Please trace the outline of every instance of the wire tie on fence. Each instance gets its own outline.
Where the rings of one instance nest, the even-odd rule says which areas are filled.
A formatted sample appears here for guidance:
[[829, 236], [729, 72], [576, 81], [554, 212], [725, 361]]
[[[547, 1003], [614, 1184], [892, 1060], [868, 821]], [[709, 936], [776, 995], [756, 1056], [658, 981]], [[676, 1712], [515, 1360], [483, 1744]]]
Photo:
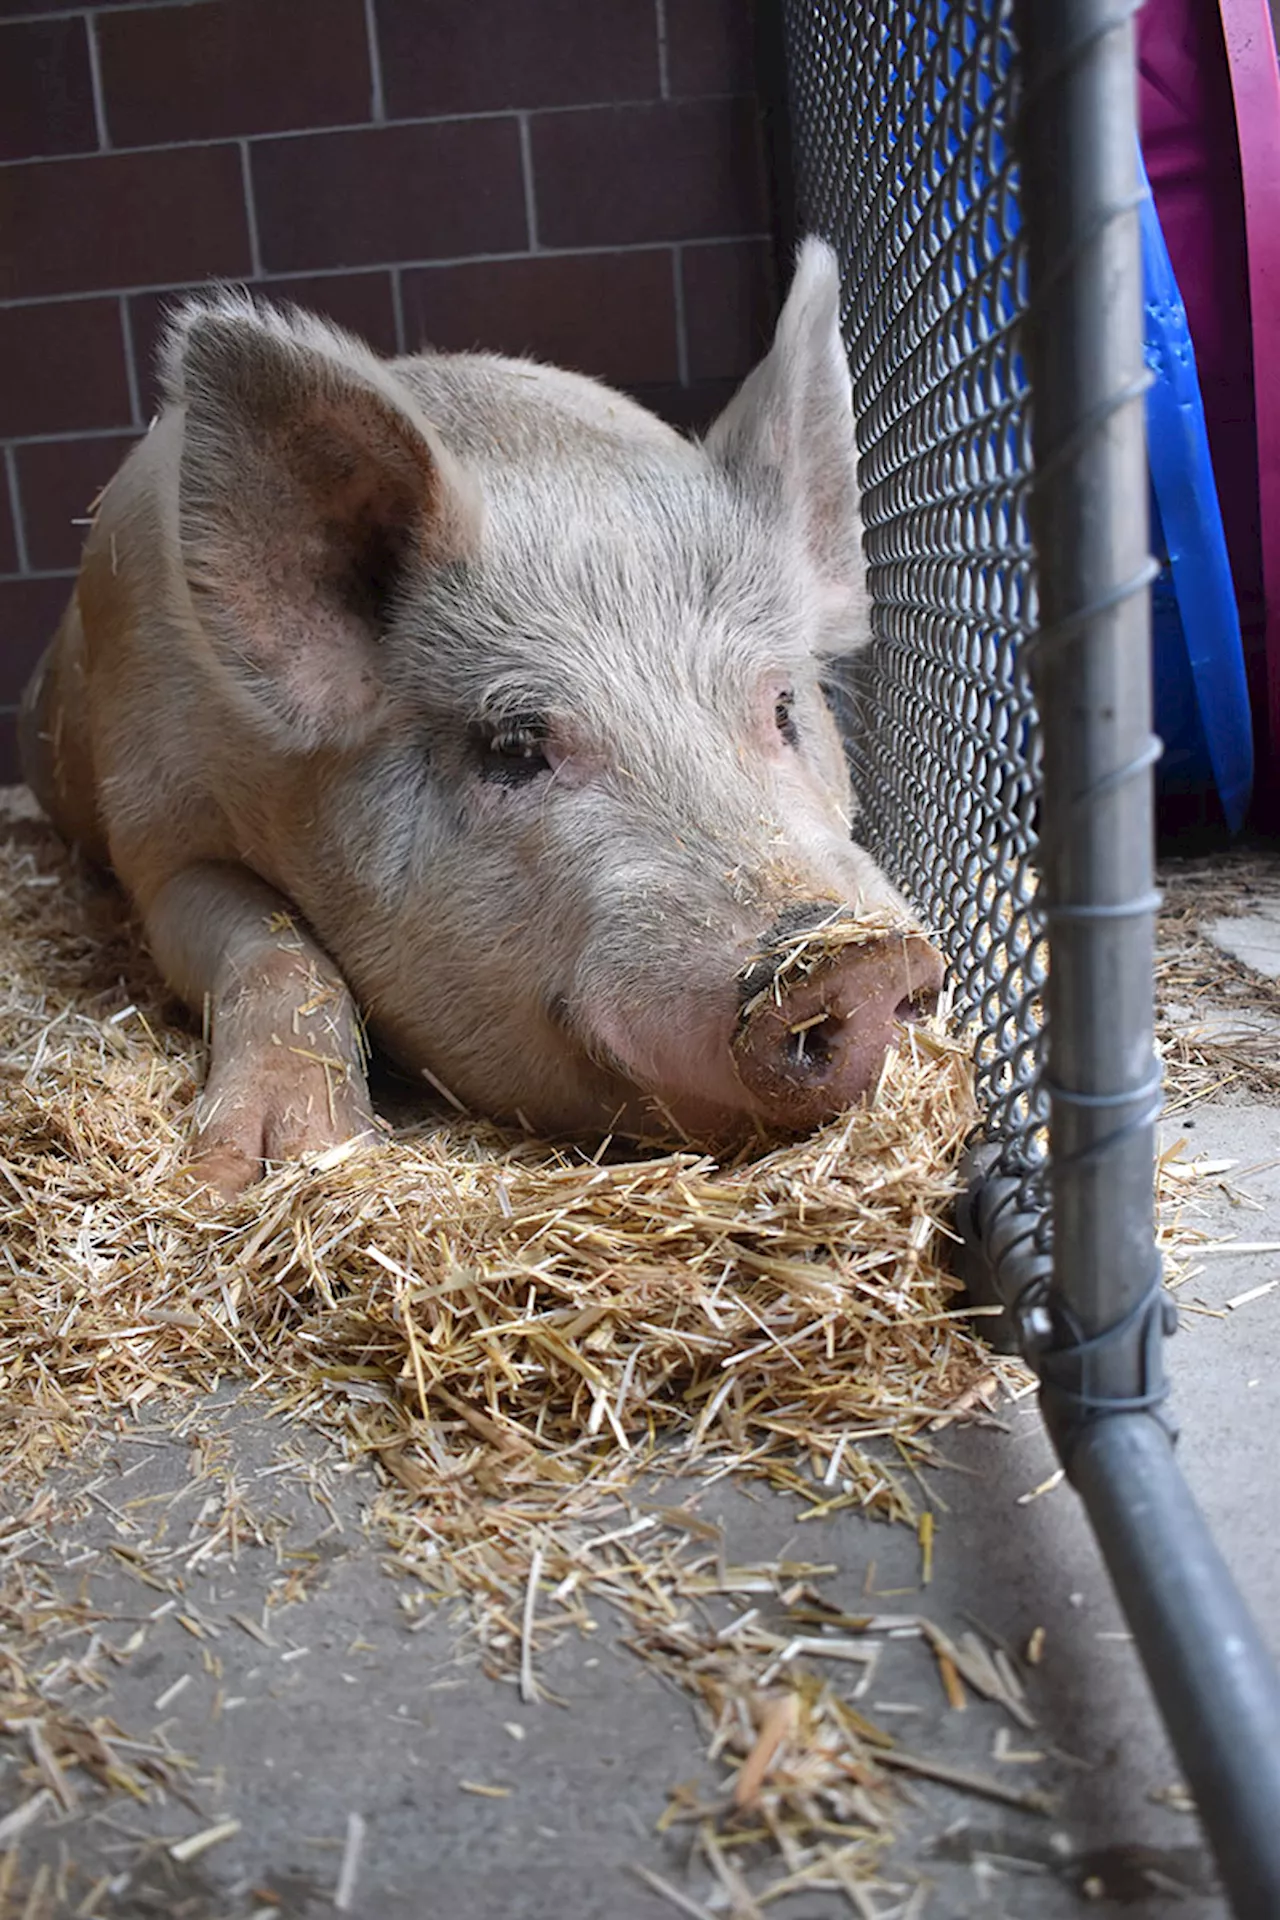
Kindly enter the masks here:
[[1158, 1121], [1162, 1110], [1162, 1075], [1158, 1067], [1151, 1079], [1142, 1086], [1129, 1092], [1106, 1095], [1076, 1093], [1062, 1088], [1046, 1074], [1041, 1083], [1051, 1100], [1082, 1112], [1107, 1112], [1144, 1099], [1148, 1103], [1126, 1123], [1103, 1136], [1067, 1153], [1059, 1152], [1057, 1141], [1053, 1141], [1053, 1157], [1059, 1170], [1084, 1168], [1105, 1159]]
[[1145, 188], [1140, 187], [1111, 203], [1100, 212], [1074, 243], [1057, 257], [1051, 266], [1042, 270], [1038, 280], [1035, 301], [1028, 311], [1029, 319], [1037, 316], [1046, 303], [1046, 297], [1077, 263], [1082, 255], [1102, 237], [1115, 220], [1140, 208], [1147, 197]]
[[1063, 1087], [1046, 1072], [1042, 1077], [1042, 1084], [1053, 1101], [1084, 1110], [1114, 1110], [1141, 1100], [1154, 1101], [1156, 1114], [1160, 1111], [1163, 1076], [1158, 1064], [1147, 1079], [1134, 1088], [1106, 1093], [1077, 1091]]
[[1154, 890], [1127, 901], [1103, 904], [1091, 903], [1073, 903], [1055, 904], [1043, 900], [1039, 902], [1045, 920], [1050, 926], [1059, 921], [1084, 922], [1106, 922], [1156, 913], [1164, 898], [1160, 892]]
[[1038, 97], [1058, 83], [1107, 36], [1124, 28], [1137, 12], [1144, 0], [1123, 0], [1119, 10], [1093, 26], [1091, 30], [1065, 47], [1054, 61], [1046, 63], [1037, 75], [1034, 85], [1025, 85], [1020, 104], [1020, 116], [1025, 116]]
[[[1081, 812], [1091, 812], [1095, 804], [1149, 770], [1162, 756], [1163, 744], [1156, 735], [1151, 735], [1139, 753], [1074, 796], [1065, 804], [1064, 815], [1069, 818]], [[1065, 821], [1043, 826], [1038, 838], [1035, 863], [1043, 874], [1051, 864], [1053, 855], [1065, 829]], [[1156, 892], [1151, 897], [1154, 903], [1151, 911], [1156, 911], [1163, 902], [1163, 896]], [[1046, 900], [1043, 904], [1046, 913], [1050, 910]]]
[[[1177, 1308], [1165, 1291], [1158, 1257], [1147, 1287], [1132, 1308], [1109, 1326], [1090, 1336], [1084, 1336], [1075, 1318], [1054, 1293], [1039, 1303], [1048, 1306], [1053, 1332], [1066, 1337], [1055, 1344], [1029, 1343], [1040, 1378], [1042, 1411], [1064, 1466], [1070, 1472], [1071, 1455], [1083, 1429], [1095, 1419], [1114, 1414], [1157, 1413], [1170, 1393], [1162, 1362], [1162, 1341], [1177, 1329]], [[1123, 1396], [1093, 1390], [1098, 1362], [1134, 1348], [1141, 1391]], [[1176, 1432], [1168, 1416], [1159, 1416], [1173, 1438]]]
[[1149, 557], [1134, 575], [1114, 586], [1103, 595], [1059, 619], [1051, 626], [1041, 626], [1021, 643], [1020, 652], [1023, 660], [1029, 663], [1045, 651], [1078, 637], [1081, 630], [1095, 620], [1117, 608], [1126, 600], [1147, 589], [1158, 578], [1160, 569], [1156, 561]]

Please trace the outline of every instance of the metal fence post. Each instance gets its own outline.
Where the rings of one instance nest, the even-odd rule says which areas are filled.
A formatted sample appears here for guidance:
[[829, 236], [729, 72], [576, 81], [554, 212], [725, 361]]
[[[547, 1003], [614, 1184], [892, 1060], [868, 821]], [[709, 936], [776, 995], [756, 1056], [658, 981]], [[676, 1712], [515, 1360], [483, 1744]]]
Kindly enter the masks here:
[[1043, 747], [1041, 838], [1042, 901], [1050, 935], [1046, 1082], [1050, 1103], [1053, 1277], [1034, 1352], [1046, 1418], [1070, 1477], [1084, 1501], [1238, 1915], [1263, 1920], [1280, 1915], [1280, 1690], [1270, 1661], [1180, 1475], [1159, 1409], [1164, 1393], [1160, 1350], [1168, 1314], [1154, 1241], [1153, 1192], [1159, 1079], [1153, 1049], [1153, 891], [1146, 455], [1133, 0], [1014, 0], [1023, 84], [1017, 135], [1030, 302], [1023, 336], [1032, 397], [1034, 473], [1030, 515], [1038, 566], [1040, 629], [1030, 644]]

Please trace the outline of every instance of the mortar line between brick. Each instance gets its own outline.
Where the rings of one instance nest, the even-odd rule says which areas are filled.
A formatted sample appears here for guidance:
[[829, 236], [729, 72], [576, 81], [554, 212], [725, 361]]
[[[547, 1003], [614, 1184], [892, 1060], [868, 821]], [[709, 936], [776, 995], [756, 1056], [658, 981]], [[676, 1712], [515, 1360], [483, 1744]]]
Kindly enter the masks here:
[[51, 580], [74, 581], [77, 576], [75, 568], [46, 569], [31, 569], [23, 573], [9, 573], [0, 575], [0, 586], [13, 584], [20, 580]]
[[128, 296], [123, 292], [118, 296], [123, 348], [132, 422], [140, 429], [145, 425], [142, 417], [140, 391], [128, 304]]
[[91, 428], [67, 430], [40, 434], [14, 434], [8, 443], [14, 449], [32, 445], [64, 444], [92, 440], [104, 440], [138, 435], [139, 428], [131, 421], [125, 421], [117, 426], [106, 428]]
[[523, 111], [518, 115], [519, 137], [529, 249], [535, 253], [540, 251], [538, 236], [536, 203], [534, 185], [534, 174], [529, 112]]
[[364, 0], [364, 12], [370, 69], [370, 118], [375, 123], [383, 123], [386, 119], [385, 94], [380, 45], [378, 35], [374, 0]]
[[657, 41], [660, 98], [666, 101], [670, 97], [668, 42], [668, 30], [666, 10], [666, 0], [654, 0]]
[[111, 145], [106, 115], [105, 98], [102, 80], [99, 46], [94, 15], [87, 11], [84, 16], [95, 123], [99, 149], [103, 151], [110, 151]]
[[398, 353], [404, 355], [407, 351], [401, 270], [398, 265], [391, 268], [390, 277], [394, 327]]
[[21, 501], [15, 451], [11, 444], [6, 444], [4, 450], [5, 464], [15, 542], [15, 550], [21, 577], [30, 577], [29, 557]]
[[683, 248], [679, 245], [672, 247], [672, 266], [678, 377], [680, 386], [686, 390], [690, 385], [685, 293], [683, 281]]
[[[530, 257], [527, 248], [503, 251], [342, 264], [338, 266], [309, 266], [262, 270], [260, 277], [267, 283], [298, 279], [321, 279], [350, 277], [397, 270], [412, 271], [498, 264]], [[704, 247], [729, 246], [771, 241], [771, 234], [763, 229], [737, 233], [700, 236], [680, 243], [662, 239], [631, 242], [543, 247], [538, 250], [545, 258], [571, 258], [667, 251], [674, 243]], [[136, 295], [172, 292], [176, 285], [193, 286], [204, 284], [197, 280], [172, 279], [120, 286], [78, 288], [67, 292], [18, 295], [0, 298], [0, 310], [49, 306], [94, 299], [114, 298], [121, 293]], [[242, 284], [244, 275], [208, 276], [218, 283]]]
[[[256, 146], [404, 128], [418, 128], [510, 120], [519, 116], [511, 110], [495, 109], [464, 113], [396, 116], [375, 129], [368, 120], [346, 122], [243, 135], [229, 134], [111, 146], [113, 156], [154, 154], [196, 148], [223, 148], [247, 141]], [[526, 110], [532, 119], [619, 111], [623, 109], [653, 109], [665, 104], [679, 110], [685, 107], [752, 100], [754, 96], [736, 91], [685, 96], [664, 102], [648, 97]], [[70, 164], [95, 159], [95, 153], [30, 154], [0, 161], [0, 174], [13, 168]], [[14, 24], [6, 18], [4, 25]]]
[[[4, 24], [28, 24], [47, 21], [51, 18], [63, 18], [83, 11], [83, 5], [74, 0], [66, 0], [63, 6], [37, 11], [5, 13]], [[95, 9], [96, 13], [103, 14], [137, 10], [138, 0], [115, 0], [115, 4], [100, 4]]]
[[243, 139], [238, 142], [241, 160], [242, 190], [245, 206], [252, 275], [256, 279], [263, 273], [248, 139]]

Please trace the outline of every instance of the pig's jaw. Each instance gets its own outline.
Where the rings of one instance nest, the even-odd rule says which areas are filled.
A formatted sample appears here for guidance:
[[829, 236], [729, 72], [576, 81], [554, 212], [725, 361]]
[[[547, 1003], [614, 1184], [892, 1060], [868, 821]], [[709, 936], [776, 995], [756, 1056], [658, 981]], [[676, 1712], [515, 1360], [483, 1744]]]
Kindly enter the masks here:
[[[642, 1021], [629, 1018], [626, 1007], [598, 1006], [584, 1010], [582, 1033], [591, 1058], [609, 1066], [632, 1090], [614, 1123], [618, 1131], [648, 1135], [676, 1133], [707, 1140], [737, 1139], [757, 1132], [765, 1114], [738, 1077], [729, 1043], [733, 1028], [735, 999], [729, 990], [721, 1007], [710, 1010], [690, 1004], [677, 1011], [665, 1006]], [[643, 1029], [661, 1021], [661, 1033], [650, 1040]]]

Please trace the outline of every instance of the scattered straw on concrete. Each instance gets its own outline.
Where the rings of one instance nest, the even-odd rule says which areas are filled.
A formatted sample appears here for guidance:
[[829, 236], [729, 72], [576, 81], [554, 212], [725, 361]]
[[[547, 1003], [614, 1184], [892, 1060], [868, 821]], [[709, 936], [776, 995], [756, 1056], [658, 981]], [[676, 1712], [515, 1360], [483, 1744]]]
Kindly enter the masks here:
[[[796, 1495], [804, 1518], [849, 1506], [918, 1523], [926, 1566], [932, 1516], [917, 1513], [912, 1481], [940, 1419], [983, 1404], [1012, 1363], [994, 1362], [964, 1327], [944, 1261], [956, 1155], [974, 1117], [965, 1053], [928, 1025], [890, 1066], [873, 1105], [801, 1143], [725, 1167], [691, 1151], [647, 1156], [553, 1148], [451, 1117], [406, 1128], [395, 1141], [284, 1169], [217, 1211], [189, 1201], [176, 1178], [203, 1066], [201, 1041], [149, 967], [117, 893], [82, 872], [28, 805], [10, 795], [0, 811], [0, 1075], [0, 1482], [31, 1505], [0, 1534], [7, 1621], [0, 1724], [26, 1743], [27, 1795], [5, 1819], [1, 1846], [74, 1800], [84, 1779], [132, 1796], [183, 1792], [183, 1757], [67, 1704], [67, 1687], [97, 1687], [98, 1640], [72, 1664], [48, 1648], [77, 1625], [24, 1548], [54, 1521], [30, 1488], [89, 1433], [163, 1407], [185, 1427], [205, 1390], [237, 1377], [284, 1415], [322, 1425], [381, 1475], [374, 1519], [403, 1576], [409, 1625], [431, 1598], [465, 1597], [482, 1662], [540, 1698], [545, 1649], [598, 1598], [621, 1613], [636, 1651], [674, 1677], [699, 1705], [721, 1788], [676, 1788], [665, 1820], [690, 1826], [719, 1911], [798, 1891], [843, 1890], [858, 1911], [875, 1911], [885, 1880], [894, 1775], [913, 1774], [1036, 1812], [1039, 1792], [905, 1751], [863, 1698], [887, 1640], [914, 1636], [935, 1664], [945, 1699], [960, 1708], [967, 1688], [1029, 1726], [1018, 1677], [1004, 1653], [970, 1636], [953, 1645], [921, 1616], [840, 1615], [821, 1594], [822, 1567], [782, 1561], [737, 1568], [686, 1491], [733, 1469]], [[1167, 873], [1159, 976], [1165, 1068], [1175, 1103], [1218, 1088], [1275, 1092], [1274, 1044], [1187, 1022], [1201, 999], [1280, 1015], [1280, 992], [1213, 948], [1199, 928], [1275, 878], [1238, 860]], [[253, 1523], [231, 1478], [225, 1500], [207, 1502], [191, 1542], [135, 1552], [138, 1578], [174, 1593], [175, 1568], [232, 1557]], [[751, 1894], [743, 1875], [760, 1841], [785, 1871]], [[650, 1475], [664, 1467], [685, 1477], [664, 1507]], [[1176, 1194], [1190, 1176], [1170, 1150], [1161, 1185]]]
[[[714, 1722], [711, 1753], [732, 1762], [734, 1815], [777, 1843], [794, 1877], [820, 1861], [831, 1885], [873, 1874], [883, 1849], [888, 1772], [929, 1770], [863, 1726], [832, 1680], [872, 1658], [878, 1622], [770, 1636], [763, 1627], [680, 1652], [707, 1595], [761, 1592], [775, 1609], [808, 1594], [821, 1569], [725, 1567], [723, 1543], [682, 1494], [655, 1505], [647, 1475], [662, 1469], [704, 1482], [734, 1469], [797, 1495], [805, 1518], [849, 1506], [914, 1522], [913, 1479], [939, 1418], [979, 1404], [1003, 1369], [968, 1331], [945, 1263], [956, 1157], [975, 1116], [965, 1050], [927, 1023], [888, 1066], [873, 1103], [804, 1141], [726, 1166], [689, 1150], [650, 1156], [552, 1147], [450, 1117], [405, 1128], [396, 1139], [281, 1169], [238, 1200], [211, 1210], [175, 1180], [203, 1067], [201, 1041], [147, 964], [117, 893], [81, 870], [38, 819], [11, 803], [0, 837], [0, 1072], [0, 1482], [29, 1486], [94, 1428], [173, 1404], [179, 1420], [198, 1394], [233, 1376], [282, 1414], [326, 1427], [381, 1475], [375, 1519], [406, 1580], [406, 1612], [450, 1594], [467, 1598], [485, 1667], [519, 1675], [526, 1696], [541, 1695], [540, 1656], [596, 1595], [621, 1610], [646, 1658], [677, 1667]], [[47, 1793], [85, 1730], [44, 1719]], [[237, 1516], [209, 1516], [197, 1557], [235, 1552]], [[726, 1887], [737, 1871], [698, 1806], [703, 1855]], [[839, 1843], [801, 1855], [798, 1836], [814, 1822]], [[85, 1765], [123, 1766], [107, 1728]]]
[[1280, 1098], [1280, 981], [1264, 977], [1218, 946], [1205, 930], [1211, 922], [1248, 913], [1251, 903], [1259, 897], [1274, 898], [1280, 887], [1280, 862], [1274, 853], [1243, 849], [1211, 858], [1167, 861], [1159, 873], [1164, 902], [1159, 916], [1156, 978], [1159, 1042], [1165, 1077], [1166, 1110], [1172, 1112], [1218, 1093], [1268, 1099]]

